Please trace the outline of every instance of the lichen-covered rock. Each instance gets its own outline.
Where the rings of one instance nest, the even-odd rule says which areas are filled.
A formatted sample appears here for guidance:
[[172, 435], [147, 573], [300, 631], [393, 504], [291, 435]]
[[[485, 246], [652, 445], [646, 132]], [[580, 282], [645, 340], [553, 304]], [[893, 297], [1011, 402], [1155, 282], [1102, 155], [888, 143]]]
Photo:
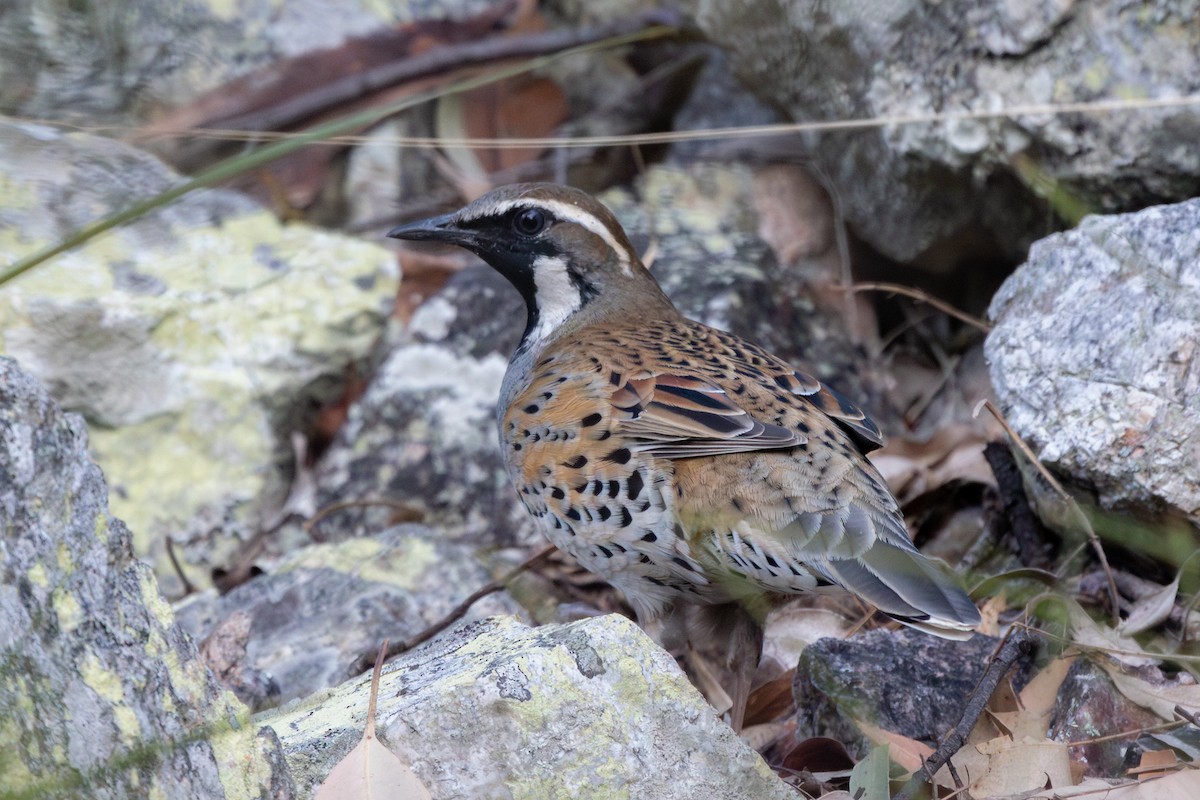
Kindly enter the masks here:
[[[497, 442], [494, 409], [509, 355], [516, 346], [526, 318], [521, 299], [506, 281], [487, 266], [474, 266], [456, 274], [445, 288], [418, 309], [407, 331], [395, 336], [389, 351], [375, 371], [371, 385], [352, 408], [338, 435], [317, 466], [318, 505], [380, 497], [420, 506], [424, 522], [442, 530], [447, 537], [473, 539], [489, 547], [526, 541], [532, 528], [505, 474]], [[328, 540], [383, 531], [393, 509], [366, 504], [345, 509], [322, 520], [321, 533]]]
[[291, 781], [278, 764], [278, 741], [249, 724], [247, 709], [217, 683], [197, 658], [194, 644], [177, 624], [148, 567], [133, 557], [128, 528], [109, 513], [103, 476], [88, 456], [86, 427], [78, 416], [61, 413], [42, 386], [7, 357], [0, 361], [0, 592], [0, 796], [120, 800], [131, 797], [196, 798], [291, 797]]
[[[305, 427], [304, 416], [337, 389], [347, 364], [364, 357], [378, 336], [395, 291], [398, 270], [391, 254], [381, 247], [299, 225], [282, 225], [263, 208], [230, 191], [202, 190], [23, 274], [0, 291], [0, 352], [19, 358], [24, 368], [43, 379], [65, 408], [82, 413], [92, 426], [91, 446], [113, 489], [113, 510], [133, 527], [137, 552], [153, 561], [168, 593], [175, 594], [180, 584], [165, 559], [164, 538], [172, 535], [184, 565], [217, 566], [280, 500], [286, 487], [287, 434]], [[0, 121], [0, 248], [11, 260], [59, 241], [74, 230], [178, 184], [181, 178], [150, 156], [113, 140]], [[209, 569], [187, 569], [192, 582], [204, 585]]]
[[[1078, 0], [932, 3], [916, 0], [878, 4], [853, 3], [687, 0], [704, 32], [730, 51], [735, 71], [745, 86], [798, 121], [882, 120], [1105, 100], [1185, 97], [1200, 90], [1200, 33], [1193, 0], [1160, 0], [1155, 3]], [[1046, 209], [1028, 185], [1051, 180], [1092, 209], [1112, 212], [1194, 196], [1200, 153], [1194, 145], [1200, 128], [1200, 110], [1193, 104], [1125, 113], [1041, 114], [881, 126], [815, 134], [805, 150], [837, 185], [847, 217], [857, 234], [887, 256], [906, 262], [952, 239], [961, 253], [976, 233], [973, 254], [994, 259], [997, 243], [1009, 258], [1019, 258], [1032, 240], [1046, 233]], [[1020, 178], [1013, 161], [1027, 154], [1040, 175]]]
[[1045, 464], [1095, 489], [1105, 507], [1175, 508], [1200, 524], [1200, 392], [1200, 199], [1126, 215], [1088, 217], [1077, 229], [1049, 237], [1033, 246], [1028, 261], [1004, 285], [989, 308], [995, 324], [985, 344], [996, 396], [1009, 421]]
[[[377, 731], [381, 741], [406, 762], [438, 800], [513, 798], [519, 800], [638, 798], [729, 800], [794, 800], [796, 794], [774, 776], [765, 763], [725, 725], [667, 655], [626, 618], [609, 616], [530, 629], [506, 617], [461, 626], [386, 667], [380, 685]], [[257, 718], [278, 732], [301, 794], [308, 793], [361, 738], [370, 683], [365, 677], [328, 693]]]
[[[402, 525], [374, 536], [363, 536], [338, 543], [313, 545], [286, 556], [269, 574], [260, 575], [220, 597], [213, 590], [188, 598], [176, 608], [180, 624], [198, 640], [209, 636], [217, 626], [239, 613], [247, 614], [249, 626], [242, 669], [268, 678], [271, 686], [251, 686], [242, 698], [256, 708], [288, 701], [344, 682], [364, 655], [369, 656], [385, 638], [395, 642], [414, 636], [449, 613], [461, 600], [493, 579], [489, 571], [475, 559], [472, 549], [447, 539], [438, 530], [416, 525]], [[473, 605], [466, 618], [515, 613], [520, 609], [506, 594], [494, 594]]]

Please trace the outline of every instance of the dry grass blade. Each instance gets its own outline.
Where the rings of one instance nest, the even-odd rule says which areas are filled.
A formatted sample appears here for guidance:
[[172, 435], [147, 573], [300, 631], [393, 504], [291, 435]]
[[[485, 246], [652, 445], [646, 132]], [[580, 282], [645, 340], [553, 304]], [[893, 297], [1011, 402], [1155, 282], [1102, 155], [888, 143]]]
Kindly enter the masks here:
[[[486, 138], [445, 140], [435, 137], [401, 136], [373, 140], [406, 147], [425, 148], [539, 148], [554, 147], [573, 148], [622, 147], [669, 144], [681, 142], [731, 140], [782, 136], [800, 133], [833, 132], [914, 125], [932, 125], [965, 120], [1007, 120], [1025, 116], [1093, 115], [1200, 106], [1200, 93], [1166, 98], [1103, 99], [1081, 102], [1014, 106], [992, 110], [930, 113], [777, 124], [631, 134], [570, 137], [542, 137], [491, 139]], [[274, 131], [247, 132], [243, 130], [192, 128], [156, 131], [163, 135], [183, 135], [241, 141], [272, 141], [290, 138], [300, 134]], [[364, 136], [336, 134], [325, 140], [325, 144], [356, 144], [368, 141]], [[126, 134], [130, 131], [122, 126], [74, 126], [89, 132]], [[61, 124], [58, 120], [23, 118], [19, 121], [43, 124]]]
[[416, 775], [394, 754], [380, 743], [376, 735], [375, 719], [381, 672], [387, 648], [386, 640], [379, 649], [372, 676], [368, 709], [363, 736], [358, 745], [337, 764], [317, 789], [314, 800], [367, 800], [371, 798], [406, 800], [431, 800], [432, 796]]
[[847, 287], [846, 291], [855, 293], [867, 291], [878, 291], [902, 295], [926, 304], [985, 333], [990, 332], [991, 327], [987, 322], [959, 310], [953, 306], [919, 289], [899, 284], [880, 282], [860, 282]]

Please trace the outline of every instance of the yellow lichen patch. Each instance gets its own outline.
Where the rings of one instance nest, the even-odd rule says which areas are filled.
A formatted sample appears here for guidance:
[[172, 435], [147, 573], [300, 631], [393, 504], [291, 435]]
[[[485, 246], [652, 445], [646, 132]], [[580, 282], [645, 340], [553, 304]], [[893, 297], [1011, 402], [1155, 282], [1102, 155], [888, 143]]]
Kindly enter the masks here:
[[[60, 542], [56, 551], [56, 559], [60, 572], [64, 575], [70, 575], [74, 570], [74, 564], [73, 557], [69, 548], [66, 544]], [[103, 515], [98, 515], [98, 520], [102, 520]], [[101, 521], [101, 525], [106, 529], [106, 525]]]
[[[175, 702], [172, 696], [179, 697], [185, 705], [195, 705], [203, 703], [210, 689], [210, 674], [202, 662], [196, 659], [180, 660], [177, 652], [169, 647], [161, 640], [161, 651], [158, 657], [166, 669], [169, 679], [169, 687], [165, 688], [161, 702], [164, 706], [169, 703], [174, 706]], [[228, 713], [238, 715], [245, 713], [245, 707], [229, 693], [223, 693], [219, 699], [229, 702], [228, 708], [220, 707], [214, 702], [212, 716], [219, 717]]]
[[[235, 407], [241, 395], [231, 389], [219, 394], [227, 400], [207, 400], [203, 417], [220, 431], [180, 424], [175, 416], [156, 417], [118, 430], [93, 429], [90, 437], [97, 462], [107, 471], [116, 464], [125, 493], [110, 495], [112, 512], [125, 521], [133, 532], [135, 551], [144, 556], [152, 551], [153, 538], [162, 534], [163, 520], [171, 516], [171, 509], [200, 507], [221, 501], [234, 481], [248, 499], [261, 490], [264, 478], [258, 465], [269, 461], [270, 443], [266, 436], [266, 421], [249, 406]], [[171, 568], [161, 548], [157, 550], [159, 574], [169, 574]], [[214, 550], [210, 557], [219, 564], [227, 553]], [[240, 542], [226, 544], [231, 551]], [[162, 470], [162, 464], [170, 464], [172, 469]]]
[[231, 726], [222, 726], [222, 730], [209, 737], [226, 800], [248, 800], [262, 796], [262, 789], [270, 783], [271, 771], [265, 750], [270, 740], [257, 737], [258, 727], [252, 723], [247, 712], [239, 716], [239, 724]]
[[82, 619], [82, 610], [77, 598], [71, 592], [60, 586], [54, 590], [51, 596], [51, 603], [56, 615], [59, 627], [64, 634], [69, 634], [77, 628]]
[[305, 549], [299, 557], [281, 566], [278, 571], [283, 572], [294, 569], [331, 569], [347, 574], [356, 575], [367, 581], [383, 583], [409, 589], [415, 588], [437, 561], [437, 554], [433, 544], [423, 539], [415, 537], [404, 541], [395, 550], [385, 551], [383, 545], [374, 539], [358, 538], [335, 544], [314, 546]]
[[26, 576], [30, 583], [36, 587], [44, 589], [48, 587], [49, 581], [45, 567], [42, 563], [37, 562], [27, 570]]
[[146, 607], [154, 616], [156, 620], [163, 629], [168, 628], [176, 622], [173, 610], [163, 597], [159, 589], [157, 581], [150, 570], [141, 569], [139, 576], [139, 587], [142, 600]]
[[23, 733], [20, 726], [15, 723], [17, 716], [10, 716], [0, 719], [0, 795], [15, 794], [32, 783], [34, 779], [27, 766], [19, 756]]
[[0, 202], [4, 207], [12, 209], [21, 208], [35, 208], [40, 200], [36, 185], [29, 181], [17, 181], [7, 172], [0, 175]]
[[1109, 65], [1103, 61], [1096, 61], [1092, 65], [1085, 69], [1082, 75], [1082, 82], [1089, 90], [1096, 91], [1100, 91], [1105, 88], [1111, 76], [1111, 71]]
[[118, 674], [106, 668], [93, 653], [88, 653], [80, 664], [79, 673], [84, 683], [103, 699], [107, 701], [112, 709], [116, 724], [123, 741], [128, 744], [135, 743], [140, 738], [141, 728], [133, 709], [126, 702], [123, 685]]
[[366, 538], [355, 538], [336, 544], [323, 544], [305, 548], [298, 558], [292, 559], [279, 567], [277, 572], [286, 572], [296, 569], [312, 569], [327, 568], [342, 572], [354, 572], [361, 562], [376, 558], [383, 546], [377, 540]]
[[387, 583], [406, 588], [415, 588], [420, 584], [421, 580], [437, 562], [437, 554], [433, 544], [423, 539], [411, 538], [402, 543], [400, 547], [388, 554], [388, 558], [370, 560], [362, 563], [357, 573], [365, 580]]
[[94, 535], [99, 545], [106, 546], [108, 542], [108, 519], [106, 514], [102, 512], [96, 515], [94, 527]]

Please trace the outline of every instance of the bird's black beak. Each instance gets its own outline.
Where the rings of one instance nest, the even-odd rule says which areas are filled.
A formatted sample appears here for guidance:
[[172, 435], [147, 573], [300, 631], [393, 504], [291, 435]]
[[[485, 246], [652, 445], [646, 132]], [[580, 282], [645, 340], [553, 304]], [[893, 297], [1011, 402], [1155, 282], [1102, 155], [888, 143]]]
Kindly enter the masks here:
[[468, 247], [476, 240], [475, 234], [458, 226], [455, 213], [440, 216], [401, 225], [390, 230], [386, 235], [390, 238], [418, 241], [431, 241]]

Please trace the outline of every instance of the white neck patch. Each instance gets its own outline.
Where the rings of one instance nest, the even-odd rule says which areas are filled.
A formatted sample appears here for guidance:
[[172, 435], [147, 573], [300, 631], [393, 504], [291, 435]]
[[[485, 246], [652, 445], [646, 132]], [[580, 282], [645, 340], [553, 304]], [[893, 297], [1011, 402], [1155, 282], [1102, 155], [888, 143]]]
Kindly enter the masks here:
[[619, 243], [615, 235], [601, 219], [569, 203], [553, 200], [540, 199], [533, 201], [526, 198], [516, 198], [484, 207], [467, 219], [473, 219], [493, 215], [501, 215], [515, 207], [531, 206], [544, 208], [558, 220], [575, 223], [602, 239], [614, 253], [626, 275], [631, 274], [630, 263], [631, 254]]
[[582, 300], [579, 290], [571, 281], [566, 263], [562, 258], [550, 256], [540, 256], [533, 262], [533, 273], [536, 292], [536, 301], [539, 315], [537, 324], [527, 337], [527, 344], [532, 345], [545, 339], [582, 306]]

